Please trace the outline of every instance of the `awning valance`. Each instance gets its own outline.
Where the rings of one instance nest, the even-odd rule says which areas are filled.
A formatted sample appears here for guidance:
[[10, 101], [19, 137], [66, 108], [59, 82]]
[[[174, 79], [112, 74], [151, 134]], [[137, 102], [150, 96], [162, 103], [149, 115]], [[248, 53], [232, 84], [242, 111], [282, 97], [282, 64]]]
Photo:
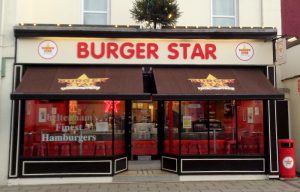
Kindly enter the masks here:
[[153, 98], [157, 100], [198, 100], [227, 99], [283, 99], [284, 95], [278, 92], [269, 81], [263, 73], [262, 68], [252, 68], [248, 67], [242, 68], [214, 67], [203, 67], [199, 68], [154, 68], [153, 71], [157, 90], [157, 94], [153, 95]]
[[58, 67], [38, 66], [29, 66], [26, 70], [21, 82], [15, 91], [11, 95], [11, 99], [52, 99], [56, 100], [61, 99], [119, 99], [149, 99], [151, 94], [144, 93], [142, 69], [139, 67], [105, 67], [83, 66], [62, 66]]

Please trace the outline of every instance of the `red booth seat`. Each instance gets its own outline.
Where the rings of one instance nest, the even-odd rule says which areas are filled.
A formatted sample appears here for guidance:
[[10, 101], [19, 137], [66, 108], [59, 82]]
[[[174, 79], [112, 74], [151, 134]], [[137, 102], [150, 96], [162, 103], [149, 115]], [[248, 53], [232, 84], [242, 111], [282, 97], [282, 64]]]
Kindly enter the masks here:
[[74, 143], [66, 142], [48, 142], [47, 145], [48, 156], [71, 156], [71, 144], [73, 144]]
[[138, 140], [136, 141], [132, 141], [132, 155], [156, 155], [157, 153], [157, 141], [149, 140]]
[[42, 157], [46, 156], [46, 153], [47, 147], [45, 143], [32, 143], [31, 147], [30, 148], [30, 152], [29, 156], [35, 156]]
[[263, 137], [255, 136], [241, 136], [240, 143], [239, 147], [240, 153], [247, 154], [263, 154], [264, 152], [264, 143], [263, 145], [264, 140]]
[[125, 154], [125, 142], [122, 140], [115, 140], [114, 143], [115, 141], [114, 145], [115, 143], [114, 148], [114, 154], [116, 155], [120, 155]]
[[[182, 140], [181, 143], [181, 154], [184, 155], [199, 155], [208, 154], [208, 141], [206, 140]], [[164, 143], [164, 151], [165, 153], [174, 154], [179, 154], [179, 142], [178, 140], [174, 140], [169, 143], [169, 140], [165, 140]], [[215, 151], [214, 150], [214, 141], [210, 141], [210, 154], [214, 154], [214, 152], [217, 154], [225, 154], [225, 144], [224, 140], [216, 140], [216, 151]]]

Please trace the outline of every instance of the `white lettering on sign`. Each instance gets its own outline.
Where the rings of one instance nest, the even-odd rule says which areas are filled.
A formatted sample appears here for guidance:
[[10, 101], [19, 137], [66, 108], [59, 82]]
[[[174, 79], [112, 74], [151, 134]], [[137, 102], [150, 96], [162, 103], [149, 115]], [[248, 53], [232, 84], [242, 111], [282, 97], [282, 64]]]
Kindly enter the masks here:
[[80, 142], [80, 143], [84, 141], [96, 141], [96, 135], [65, 135], [67, 134], [58, 135], [42, 134], [41, 137], [41, 141], [44, 142], [56, 142], [69, 141], [73, 141]]

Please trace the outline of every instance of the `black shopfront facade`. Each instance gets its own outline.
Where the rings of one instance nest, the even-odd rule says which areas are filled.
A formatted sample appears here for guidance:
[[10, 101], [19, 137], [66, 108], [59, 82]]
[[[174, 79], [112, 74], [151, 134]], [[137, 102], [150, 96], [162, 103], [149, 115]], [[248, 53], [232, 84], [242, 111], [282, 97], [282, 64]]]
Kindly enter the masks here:
[[278, 178], [278, 167], [277, 126], [284, 96], [276, 90], [276, 75], [273, 63], [273, 40], [278, 32], [272, 28], [184, 28], [151, 30], [141, 29], [137, 27], [57, 26], [46, 25], [38, 26], [29, 25], [15, 26], [16, 54], [12, 99], [12, 116], [9, 178], [113, 176], [128, 170], [128, 161], [161, 160], [161, 170], [180, 175], [267, 175]]

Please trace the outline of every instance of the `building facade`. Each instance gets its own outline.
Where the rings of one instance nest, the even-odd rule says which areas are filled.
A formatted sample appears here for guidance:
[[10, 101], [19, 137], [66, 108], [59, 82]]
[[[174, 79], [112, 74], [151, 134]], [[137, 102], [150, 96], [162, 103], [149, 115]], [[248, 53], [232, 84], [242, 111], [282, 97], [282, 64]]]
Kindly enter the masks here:
[[282, 88], [284, 88], [289, 104], [290, 112], [289, 110], [290, 118], [290, 133], [289, 137], [296, 140], [296, 154], [297, 172], [299, 172], [300, 160], [300, 146], [298, 142], [299, 138], [299, 129], [300, 123], [296, 115], [299, 109], [299, 79], [300, 69], [298, 63], [299, 58], [298, 54], [300, 50], [299, 42], [300, 34], [300, 23], [297, 17], [299, 17], [299, 13], [297, 9], [300, 5], [298, 1], [287, 0], [281, 2], [282, 8], [282, 33], [287, 40], [286, 63], [282, 64], [277, 67], [280, 72], [278, 78]]
[[[81, 0], [73, 1], [59, 1], [43, 2], [32, 0], [7, 1], [3, 0], [2, 4], [5, 8], [2, 14], [6, 16], [2, 20], [2, 29], [3, 33], [2, 40], [2, 72], [3, 74], [1, 78], [1, 122], [1, 142], [4, 142], [1, 146], [1, 153], [6, 154], [3, 158], [3, 162], [1, 170], [1, 182], [5, 184], [8, 180], [8, 178], [20, 177], [20, 171], [25, 166], [14, 162], [19, 162], [20, 155], [28, 154], [30, 156], [31, 152], [37, 155], [37, 153], [42, 154], [38, 146], [33, 148], [29, 146], [26, 151], [23, 147], [27, 146], [21, 144], [25, 139], [24, 135], [21, 137], [14, 127], [14, 122], [16, 119], [15, 112], [20, 110], [15, 110], [17, 101], [11, 102], [10, 98], [10, 94], [13, 93], [17, 94], [14, 89], [17, 88], [17, 79], [23, 75], [20, 70], [26, 62], [24, 70], [28, 64], [40, 63], [40, 60], [27, 61], [17, 58], [20, 51], [15, 53], [15, 37], [26, 40], [26, 33], [31, 31], [35, 33], [42, 29], [41, 25], [46, 24], [46, 30], [54, 32], [51, 34], [42, 32], [34, 37], [44, 38], [48, 35], [53, 37], [53, 34], [56, 34], [58, 38], [60, 31], [64, 33], [70, 29], [79, 29], [74, 25], [83, 24], [89, 24], [112, 25], [116, 27], [115, 25], [137, 25], [131, 18], [129, 11], [132, 5], [132, 1], [116, 1], [112, 0], [103, 1], [99, 4], [93, 4], [93, 1], [85, 1]], [[251, 39], [250, 36], [254, 39], [261, 39], [260, 35], [269, 30], [264, 30], [265, 25], [266, 26], [276, 27], [278, 31], [274, 30], [266, 37], [272, 45], [270, 38], [272, 39], [277, 34], [281, 34], [280, 9], [280, 0], [275, 0], [269, 1], [263, 0], [247, 1], [243, 0], [237, 1], [228, 1], [228, 7], [224, 10], [218, 7], [223, 7], [221, 1], [213, 1], [208, 0], [204, 1], [196, 1], [188, 4], [183, 1], [178, 1], [179, 6], [183, 16], [178, 21], [178, 25], [187, 26], [191, 26], [198, 28], [197, 26], [208, 26], [243, 27], [242, 29], [235, 32], [244, 32], [246, 35], [246, 39]], [[165, 111], [170, 104], [170, 113], [173, 107], [179, 109], [174, 112], [173, 116], [180, 111], [179, 106], [182, 105], [193, 106], [197, 108], [196, 106], [206, 105], [206, 101], [199, 100], [195, 103], [182, 103], [183, 99], [173, 98], [174, 103], [164, 103], [165, 102], [170, 101], [170, 98], [164, 99], [157, 99], [157, 103], [152, 103], [151, 105], [147, 102], [143, 104], [139, 103], [133, 104], [131, 106], [131, 113], [135, 110], [138, 111], [142, 109], [143, 105], [147, 105], [149, 109], [156, 108], [156, 111], [163, 110], [163, 108], [157, 108], [159, 102], [163, 102], [165, 107]], [[174, 153], [180, 153], [177, 155], [182, 155], [184, 149], [180, 147], [185, 142], [183, 138], [178, 138], [177, 141], [171, 141], [164, 143], [159, 143], [163, 146], [169, 146], [155, 149], [150, 148], [148, 156], [158, 152], [170, 154], [169, 159], [174, 158]], [[115, 98], [113, 101], [110, 97], [105, 99], [113, 102], [109, 105], [114, 107], [107, 109], [114, 115], [118, 115], [114, 108], [116, 101], [121, 101], [121, 109], [126, 113], [129, 104], [125, 102], [126, 98]], [[212, 142], [211, 144], [208, 138], [207, 145], [207, 154], [213, 153], [218, 153], [216, 148], [218, 142]], [[259, 105], [265, 105], [264, 102], [253, 102], [253, 114], [260, 114], [260, 110]], [[21, 110], [27, 111], [24, 109], [28, 106], [33, 108], [38, 105], [43, 105], [42, 101], [32, 101], [32, 103], [24, 104], [24, 103], [20, 105], [27, 106]], [[24, 115], [18, 122], [21, 131], [26, 127], [26, 117]], [[194, 115], [185, 115], [184, 116], [183, 112], [176, 115], [183, 115], [185, 118], [187, 129], [189, 122], [194, 122], [194, 119], [190, 121], [188, 120]], [[257, 26], [262, 27], [261, 30], [256, 29], [258, 36], [251, 36], [253, 26]], [[42, 109], [36, 109], [38, 114], [42, 116], [46, 114], [44, 110], [47, 112], [47, 107], [42, 107]], [[115, 145], [111, 145], [112, 154], [117, 153], [123, 153], [122, 150], [116, 151]], [[130, 151], [137, 156], [142, 152], [138, 149], [134, 150], [136, 151]], [[204, 118], [206, 111], [209, 115], [209, 101], [207, 104], [208, 108], [202, 112]], [[33, 132], [31, 128], [30, 121], [27, 130], [29, 135]], [[105, 38], [105, 36], [92, 35], [88, 37], [99, 38]], [[229, 106], [236, 102], [234, 98], [230, 98]], [[186, 37], [175, 36], [176, 39], [189, 39], [187, 35]], [[176, 142], [182, 142], [178, 145], [178, 150], [173, 148]], [[46, 98], [33, 97], [31, 100], [42, 100]], [[93, 26], [85, 31], [88, 33], [92, 33]], [[142, 29], [139, 36], [130, 35], [136, 38], [140, 38], [143, 33]], [[225, 103], [217, 103], [211, 105], [217, 106], [221, 105], [225, 106]], [[229, 37], [233, 40], [242, 38], [237, 36]], [[197, 29], [196, 33], [200, 36], [203, 31]], [[264, 62], [264, 67], [271, 65], [273, 63]], [[26, 23], [30, 23], [30, 31], [26, 27]], [[70, 111], [70, 107], [66, 108], [62, 107], [62, 110]], [[224, 149], [218, 152], [222, 154], [227, 153]], [[244, 27], [250, 27], [248, 31], [243, 31]], [[59, 106], [64, 106], [63, 102], [61, 103], [55, 103]], [[14, 26], [20, 26], [15, 28], [16, 36], [13, 32]], [[102, 123], [102, 129], [107, 128], [107, 126]], [[130, 100], [142, 99], [142, 98], [137, 98], [132, 97]], [[106, 104], [102, 104], [98, 103], [97, 105], [105, 107]], [[174, 124], [176, 123], [174, 119], [177, 119], [170, 116], [168, 120], [173, 118]], [[153, 51], [157, 47], [150, 47], [149, 49]], [[48, 136], [44, 135], [44, 139], [51, 137], [48, 133]], [[24, 45], [22, 43], [16, 42], [18, 46]], [[42, 117], [36, 121], [45, 121]], [[183, 126], [181, 131], [177, 131], [177, 134], [183, 132]], [[72, 36], [66, 35], [62, 37], [68, 38]], [[99, 153], [101, 153], [101, 148], [99, 143]], [[66, 98], [67, 100], [72, 99], [79, 99], [77, 98]], [[31, 59], [26, 55], [24, 59]], [[139, 91], [139, 95], [143, 95], [140, 89]], [[172, 151], [163, 151], [169, 148]], [[102, 63], [107, 65], [110, 61]], [[23, 99], [15, 97], [14, 99], [21, 99], [20, 103]], [[190, 98], [185, 98], [185, 100], [193, 100]], [[108, 114], [107, 119], [112, 119]], [[131, 59], [128, 63], [134, 63]], [[69, 63], [60, 61], [57, 63]], [[164, 64], [161, 60], [158, 64]], [[122, 117], [118, 120], [122, 123]], [[64, 147], [60, 147], [60, 153]], [[136, 64], [142, 65], [140, 63], [135, 61]], [[153, 121], [154, 116], [149, 118]], [[172, 123], [167, 126], [173, 127]], [[20, 36], [16, 35], [18, 30]], [[173, 57], [177, 56], [175, 51]], [[135, 119], [137, 123], [141, 120]], [[104, 29], [100, 28], [99, 33]], [[177, 121], [184, 121], [181, 118]], [[200, 121], [199, 123], [199, 129], [201, 128]], [[252, 114], [251, 109], [248, 114]], [[111, 139], [116, 137], [111, 135]], [[211, 34], [212, 40], [214, 35]], [[24, 47], [21, 52], [25, 51]], [[77, 104], [73, 104], [80, 106], [77, 101]], [[237, 145], [236, 151], [239, 150]], [[222, 34], [226, 37], [226, 33]], [[84, 58], [84, 50], [82, 53]], [[151, 56], [155, 56], [154, 52]], [[206, 65], [212, 64], [208, 62]], [[143, 98], [144, 99], [149, 100], [149, 98]], [[53, 113], [55, 114], [55, 110], [53, 109]], [[101, 123], [97, 123], [100, 127]], [[20, 138], [20, 140], [16, 140], [16, 138]], [[256, 149], [263, 153], [260, 149]], [[117, 65], [120, 62], [116, 61]], [[119, 130], [121, 134], [122, 133], [120, 128]], [[126, 129], [123, 129], [125, 134]], [[10, 14], [3, 14], [6, 12]], [[108, 32], [108, 34], [114, 34], [109, 32]], [[115, 130], [110, 128], [108, 123], [108, 128]], [[37, 25], [36, 29], [33, 28]], [[159, 74], [160, 70], [156, 73]], [[78, 33], [76, 37], [79, 37]], [[188, 113], [190, 112], [186, 111], [184, 112]], [[118, 144], [121, 146], [124, 144]], [[264, 145], [265, 148], [268, 145]], [[209, 50], [213, 48], [208, 48]], [[21, 68], [17, 67], [22, 66]]]

